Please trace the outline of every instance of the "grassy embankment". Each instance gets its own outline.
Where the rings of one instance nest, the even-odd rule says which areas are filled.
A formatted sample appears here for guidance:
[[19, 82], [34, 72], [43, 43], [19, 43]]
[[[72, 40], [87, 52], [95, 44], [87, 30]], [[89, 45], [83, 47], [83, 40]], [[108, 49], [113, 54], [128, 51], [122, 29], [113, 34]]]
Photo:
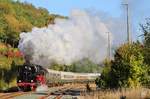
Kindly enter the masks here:
[[87, 93], [85, 92], [86, 93], [81, 93], [81, 99], [150, 99], [150, 89], [146, 88], [126, 88], [128, 89], [116, 90], [105, 90], [95, 91]]

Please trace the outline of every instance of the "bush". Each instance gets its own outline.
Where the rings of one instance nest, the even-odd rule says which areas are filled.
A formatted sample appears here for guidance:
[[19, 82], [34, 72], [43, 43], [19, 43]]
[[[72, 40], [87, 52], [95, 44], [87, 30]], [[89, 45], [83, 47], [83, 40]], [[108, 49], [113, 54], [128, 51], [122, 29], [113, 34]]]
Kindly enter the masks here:
[[130, 87], [136, 87], [140, 86], [149, 82], [149, 77], [147, 71], [148, 73], [149, 69], [148, 66], [144, 64], [144, 58], [142, 53], [142, 49], [141, 45], [137, 43], [132, 43], [134, 44], [125, 44], [120, 47], [116, 50], [116, 52], [114, 56], [114, 60], [111, 62], [111, 66], [106, 66], [103, 71], [100, 78], [98, 80], [98, 86], [102, 88], [113, 88]]
[[110, 81], [109, 82], [110, 78], [109, 76], [111, 75], [109, 75], [111, 68], [111, 62], [107, 60], [104, 62], [105, 67], [104, 67], [100, 77], [95, 80], [96, 84], [98, 87], [103, 89], [107, 88]]

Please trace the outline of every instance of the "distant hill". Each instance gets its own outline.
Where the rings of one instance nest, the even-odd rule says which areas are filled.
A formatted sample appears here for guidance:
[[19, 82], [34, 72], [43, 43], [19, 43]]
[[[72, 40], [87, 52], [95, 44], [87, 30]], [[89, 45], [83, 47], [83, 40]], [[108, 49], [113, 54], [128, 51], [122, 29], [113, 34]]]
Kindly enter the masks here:
[[59, 15], [49, 14], [49, 12], [44, 8], [37, 8], [32, 5], [33, 4], [23, 3], [19, 2], [19, 0], [18, 1], [8, 0], [0, 0], [0, 41], [9, 44], [14, 47], [17, 47], [19, 39], [19, 33], [22, 32], [26, 32], [31, 30], [33, 26], [40, 27], [47, 26], [49, 24], [54, 24], [54, 20], [56, 17], [65, 18], [65, 17]]

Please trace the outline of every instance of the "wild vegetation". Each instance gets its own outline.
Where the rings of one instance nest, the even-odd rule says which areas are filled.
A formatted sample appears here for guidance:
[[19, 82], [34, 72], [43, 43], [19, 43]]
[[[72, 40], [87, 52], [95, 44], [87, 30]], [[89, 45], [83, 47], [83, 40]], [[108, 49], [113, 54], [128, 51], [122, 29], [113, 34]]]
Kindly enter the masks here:
[[[58, 17], [63, 18], [68, 18], [63, 16], [51, 14], [45, 9], [43, 8], [37, 8], [35, 7], [31, 4], [26, 3], [22, 3], [18, 1], [8, 0], [0, 0], [0, 89], [5, 89], [16, 85], [16, 76], [17, 66], [18, 66], [24, 63], [24, 60], [21, 53], [17, 48], [17, 47], [19, 40], [19, 34], [22, 32], [26, 32], [31, 31], [32, 28], [36, 26], [37, 27], [43, 27], [48, 25], [49, 24], [55, 24], [54, 19]], [[114, 89], [121, 88], [134, 88], [144, 86], [149, 86], [150, 80], [150, 18], [149, 20], [148, 18], [146, 23], [140, 25], [143, 32], [142, 39], [143, 37], [143, 42], [139, 42], [139, 41], [132, 43], [126, 43], [118, 47], [115, 52], [113, 60], [106, 60], [104, 63], [104, 67], [101, 75], [99, 79], [98, 77], [96, 80], [96, 85], [102, 89], [116, 88]], [[97, 64], [92, 63], [92, 62], [87, 59], [86, 59], [79, 61], [72, 64], [68, 66], [60, 65], [56, 63], [55, 63], [50, 67], [51, 69], [67, 71], [78, 72], [101, 72], [101, 67]]]
[[84, 59], [79, 61], [72, 63], [74, 64], [68, 65], [63, 65], [55, 63], [49, 68], [52, 69], [60, 71], [68, 71], [72, 72], [85, 73], [94, 73], [101, 72], [102, 68], [102, 67], [99, 66], [99, 65], [92, 62], [88, 59]]
[[46, 9], [42, 8], [35, 8], [32, 4], [22, 3], [18, 2], [20, 1], [7, 0], [0, 0], [0, 14], [1, 12], [0, 19], [0, 41], [10, 45], [14, 47], [17, 47], [19, 39], [19, 35], [22, 31], [23, 32], [31, 31], [32, 28], [36, 26], [37, 27], [41, 27], [46, 26], [51, 23], [52, 24], [54, 24], [54, 19], [57, 17], [65, 18], [62, 16], [51, 14], [49, 14], [49, 13]]
[[92, 92], [88, 92], [90, 93], [85, 92], [81, 93], [80, 99], [149, 99], [150, 95], [150, 90], [146, 88], [131, 88], [133, 89], [129, 88], [123, 88], [125, 89], [111, 90], [107, 89], [109, 90], [103, 90]]
[[150, 20], [148, 19], [146, 24], [141, 25], [141, 27], [143, 31], [143, 35], [141, 35], [143, 38], [143, 42], [141, 43], [138, 41], [130, 44], [128, 43], [122, 45], [118, 48], [117, 49], [114, 56], [114, 60], [108, 61], [102, 72], [102, 73], [101, 77], [96, 79], [96, 83], [99, 87], [104, 89], [111, 88], [133, 88], [143, 86], [148, 86], [149, 88], [150, 78], [150, 54]]
[[[31, 31], [33, 27], [42, 27], [47, 26], [50, 24], [54, 24], [55, 22], [55, 18], [68, 18], [63, 16], [52, 14], [51, 14], [44, 8], [37, 8], [32, 5], [25, 2], [23, 3], [19, 2], [19, 0], [16, 1], [12, 0], [0, 0], [0, 90], [2, 89], [6, 89], [8, 88], [16, 85], [17, 68], [18, 66], [23, 64], [24, 62], [24, 60], [21, 52], [17, 48], [19, 40], [19, 34], [22, 32], [26, 32]], [[83, 60], [78, 62], [76, 62], [69, 66], [60, 65], [56, 63], [54, 63], [54, 65], [50, 67], [52, 69], [65, 71], [80, 72], [99, 72], [100, 68], [99, 65], [93, 63], [87, 59]]]
[[26, 3], [22, 3], [18, 1], [8, 0], [0, 0], [0, 90], [2, 89], [6, 89], [8, 88], [16, 85], [17, 67], [18, 66], [24, 63], [24, 60], [21, 53], [17, 48], [19, 40], [19, 35], [21, 32], [25, 32], [30, 31], [34, 27], [43, 27], [48, 25], [49, 24], [54, 24], [54, 20], [56, 17], [65, 18], [67, 18], [59, 15], [49, 14], [49, 13], [46, 9], [42, 8], [37, 8], [35, 7], [31, 4]]
[[18, 49], [16, 48], [10, 47], [12, 46], [7, 46], [3, 43], [0, 43], [0, 89], [5, 89], [16, 85], [16, 80], [17, 70], [17, 66], [22, 64], [24, 61], [22, 55]]

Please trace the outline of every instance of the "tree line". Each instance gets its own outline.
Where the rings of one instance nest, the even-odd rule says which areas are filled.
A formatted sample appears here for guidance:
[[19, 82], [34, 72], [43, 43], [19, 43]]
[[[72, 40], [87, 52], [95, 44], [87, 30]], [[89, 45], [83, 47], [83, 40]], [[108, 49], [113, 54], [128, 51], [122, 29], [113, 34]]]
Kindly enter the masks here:
[[[4, 90], [13, 86], [16, 86], [16, 82], [17, 70], [18, 66], [21, 66], [25, 62], [22, 55], [18, 49], [17, 47], [18, 45], [19, 39], [19, 35], [21, 32], [25, 32], [32, 31], [30, 30], [34, 27], [42, 27], [46, 26], [50, 24], [54, 24], [55, 22], [55, 18], [66, 18], [68, 17], [52, 14], [51, 14], [44, 8], [37, 8], [32, 5], [25, 2], [22, 3], [18, 1], [10, 0], [0, 0], [0, 90]], [[84, 60], [79, 61], [67, 66], [68, 65], [61, 65], [56, 63], [52, 63], [54, 64], [49, 68], [61, 71], [81, 72], [98, 72], [102, 69], [101, 68], [98, 64], [94, 64], [94, 63], [87, 59], [82, 59]]]
[[19, 35], [21, 32], [25, 32], [32, 31], [30, 30], [34, 27], [40, 27], [47, 26], [49, 24], [54, 24], [54, 20], [56, 17], [65, 18], [67, 18], [66, 17], [58, 15], [53, 14], [49, 14], [49, 12], [44, 8], [37, 8], [31, 4], [25, 3], [27, 2], [22, 3], [18, 1], [8, 0], [0, 0], [0, 41], [10, 45], [14, 47], [17, 47], [19, 39]]
[[143, 33], [143, 34], [139, 36], [143, 38], [142, 42], [137, 41], [130, 44], [128, 43], [123, 44], [117, 48], [116, 52], [115, 50], [114, 58], [113, 60], [107, 61], [105, 62], [105, 66], [100, 77], [96, 79], [96, 82], [97, 86], [104, 89], [109, 88], [130, 88], [142, 86], [150, 87], [150, 20], [149, 18], [147, 19], [145, 24], [140, 24], [141, 29]]
[[16, 86], [16, 82], [17, 70], [18, 66], [23, 64], [24, 62], [24, 60], [20, 52], [17, 47], [18, 45], [19, 39], [19, 35], [21, 32], [25, 32], [32, 31], [30, 30], [34, 27], [42, 27], [46, 26], [50, 24], [54, 24], [54, 19], [59, 17], [60, 18], [66, 18], [66, 17], [49, 13], [46, 8], [37, 8], [31, 4], [29, 4], [25, 2], [19, 2], [19, 0], [16, 1], [12, 0], [0, 0], [0, 90], [3, 90], [9, 88], [13, 86]]
[[[22, 32], [26, 32], [31, 31], [32, 28], [36, 26], [37, 27], [43, 27], [48, 25], [49, 24], [54, 24], [54, 19], [58, 17], [61, 18], [68, 18], [63, 16], [52, 14], [50, 14], [46, 9], [42, 8], [37, 8], [35, 7], [31, 4], [25, 3], [27, 2], [22, 3], [18, 1], [8, 0], [0, 0], [0, 55], [0, 89], [11, 87], [11, 83], [15, 82], [16, 76], [17, 65], [23, 64], [24, 61], [22, 57], [16, 57], [15, 52], [16, 54], [16, 48], [18, 44], [19, 38], [19, 34]], [[143, 32], [143, 33], [144, 34], [140, 36], [144, 39], [143, 40], [142, 42], [137, 41], [130, 44], [128, 43], [123, 44], [116, 49], [113, 60], [108, 60], [104, 61], [104, 67], [103, 69], [100, 77], [96, 79], [96, 84], [101, 88], [117, 88], [128, 87], [147, 86], [150, 82], [150, 27], [150, 18], [149, 20], [148, 18], [146, 23], [140, 25]], [[82, 60], [74, 63], [69, 66], [63, 65], [62, 65], [55, 63], [50, 67], [51, 69], [67, 71], [76, 72], [99, 72], [101, 71], [101, 67], [97, 64], [92, 63], [92, 62], [87, 59]], [[1, 43], [6, 45], [5, 49], [1, 47]], [[11, 77], [7, 75], [12, 75]], [[15, 85], [14, 83], [12, 84]]]

